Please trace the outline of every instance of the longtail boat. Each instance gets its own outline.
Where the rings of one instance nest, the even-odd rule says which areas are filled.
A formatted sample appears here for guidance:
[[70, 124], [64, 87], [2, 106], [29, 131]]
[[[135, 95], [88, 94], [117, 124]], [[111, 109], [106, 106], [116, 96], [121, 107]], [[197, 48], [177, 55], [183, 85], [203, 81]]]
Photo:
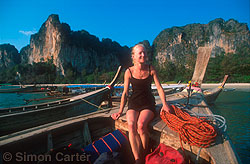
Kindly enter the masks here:
[[220, 83], [218, 87], [209, 89], [204, 89], [204, 91], [201, 87], [197, 86], [192, 86], [192, 83], [188, 84], [187, 87], [181, 92], [188, 92], [189, 94], [193, 92], [197, 92], [202, 93], [207, 104], [213, 104], [216, 100], [217, 98], [224, 88], [226, 82], [228, 78], [228, 75], [225, 75], [224, 78], [223, 82], [221, 84]]
[[[90, 113], [52, 122], [6, 135], [0, 137], [0, 149], [2, 154], [7, 152], [12, 154], [12, 161], [17, 159], [16, 154], [17, 152], [25, 155], [26, 156], [30, 155], [31, 156], [45, 155], [52, 150], [61, 149], [59, 148], [70, 146], [75, 149], [79, 150], [96, 141], [100, 138], [117, 129], [121, 130], [124, 134], [128, 135], [128, 127], [125, 114], [127, 107], [125, 107], [124, 112], [118, 120], [115, 121], [109, 116], [113, 113], [119, 111], [119, 104], [115, 104], [118, 106]], [[231, 141], [224, 130], [218, 130], [216, 139], [210, 147], [202, 148], [195, 146], [191, 146], [187, 143], [181, 143], [180, 138], [178, 133], [170, 129], [164, 121], [163, 121], [158, 114], [149, 125], [150, 133], [150, 148], [154, 149], [158, 144], [163, 143], [177, 150], [182, 154], [185, 154], [186, 163], [209, 163], [213, 164], [218, 163], [228, 164], [235, 163], [235, 164], [240, 163], [240, 159], [234, 149]], [[205, 101], [203, 96], [199, 93], [193, 93], [189, 99], [189, 106], [188, 111], [201, 115], [204, 114], [214, 117], [211, 111]], [[187, 93], [182, 92], [168, 95], [166, 97], [169, 103], [177, 105], [178, 104], [185, 104], [187, 101]], [[134, 163], [133, 159], [131, 156], [131, 150], [126, 148], [126, 151], [122, 151], [127, 161], [121, 161], [121, 163]], [[159, 111], [162, 105], [159, 99], [156, 100], [157, 106], [157, 112], [159, 115]]]
[[222, 81], [221, 86], [220, 84], [217, 88], [209, 89], [203, 91], [204, 97], [207, 103], [210, 104], [214, 103], [217, 98], [222, 91], [228, 78], [228, 75], [225, 75], [223, 82]]
[[[75, 116], [91, 112], [97, 110], [97, 108], [104, 100], [108, 100], [110, 93], [111, 88], [113, 87], [115, 83], [118, 78], [121, 71], [121, 67], [119, 67], [115, 76], [111, 83], [107, 87], [99, 89], [98, 90], [83, 94], [64, 99], [50, 102], [33, 105], [21, 106], [22, 107], [4, 108], [0, 109], [0, 120], [1, 124], [0, 129], [0, 136], [4, 135], [29, 128], [41, 125], [46, 123], [64, 119], [66, 118]], [[95, 107], [91, 104], [96, 104], [97, 107]]]
[[[193, 90], [192, 88], [192, 84], [198, 84], [194, 87], [194, 91], [195, 90], [203, 92], [203, 94], [207, 103], [210, 104], [214, 103], [217, 98], [223, 89], [226, 82], [228, 78], [228, 75], [225, 75], [224, 79], [221, 85], [217, 88], [215, 88], [201, 91], [203, 90], [199, 87], [201, 87], [208, 63], [211, 55], [212, 49], [213, 48], [203, 47], [199, 47], [197, 51], [197, 57], [194, 72], [191, 80], [190, 89], [188, 90]], [[187, 86], [186, 90], [188, 88]]]

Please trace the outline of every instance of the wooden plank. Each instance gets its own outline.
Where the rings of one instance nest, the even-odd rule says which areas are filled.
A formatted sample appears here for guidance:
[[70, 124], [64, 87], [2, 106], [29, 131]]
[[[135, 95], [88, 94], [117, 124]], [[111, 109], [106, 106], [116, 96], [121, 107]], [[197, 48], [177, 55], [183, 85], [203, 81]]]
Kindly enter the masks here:
[[[224, 139], [219, 136], [217, 138], [216, 144], [208, 148], [206, 148], [206, 150], [216, 161], [216, 163], [238, 163], [238, 161], [240, 161], [239, 157], [235, 156], [234, 150], [232, 148], [232, 143], [229, 142], [231, 141], [225, 138]], [[224, 144], [221, 144], [222, 143]]]
[[197, 56], [195, 68], [192, 79], [192, 83], [197, 82], [200, 84], [202, 84], [203, 79], [205, 74], [209, 59], [210, 59], [211, 51], [212, 53], [212, 48], [210, 47], [199, 47], [197, 51]]
[[116, 129], [120, 129], [120, 130], [128, 132], [128, 125], [126, 121], [119, 119], [115, 121], [115, 127]]
[[51, 133], [48, 133], [47, 138], [48, 138], [47, 143], [47, 150], [48, 152], [53, 149], [53, 142]]
[[158, 117], [159, 118], [155, 118], [157, 119], [153, 120], [151, 124], [150, 124], [154, 130], [156, 130], [160, 132], [162, 132], [165, 127], [167, 126], [165, 122], [161, 120], [162, 119]]
[[83, 136], [83, 140], [84, 144], [83, 145], [84, 147], [90, 144], [91, 142], [92, 144], [92, 141], [89, 129], [88, 124], [89, 123], [85, 121], [83, 125], [83, 128], [82, 132]]
[[[81, 127], [83, 126], [75, 125], [77, 126], [66, 127], [62, 129], [56, 129], [52, 131], [51, 131], [53, 135], [53, 141], [54, 139], [53, 146], [54, 144], [54, 149], [70, 146], [70, 147], [81, 148], [84, 143], [83, 137], [82, 135], [82, 131]], [[81, 125], [83, 125], [82, 123]]]
[[165, 126], [162, 131], [162, 133], [164, 133], [173, 137], [175, 137], [179, 138], [179, 134], [176, 132], [172, 130], [167, 126]]
[[89, 118], [97, 117], [101, 117], [107, 114], [104, 113], [108, 111], [111, 109], [108, 109], [106, 110], [99, 111], [84, 115], [74, 117], [46, 124], [32, 128], [28, 129], [18, 132], [10, 134], [5, 136], [1, 136], [0, 139], [0, 146], [26, 138], [44, 133], [49, 132], [55, 129], [64, 127], [65, 126], [83, 121]]
[[[18, 131], [37, 126], [51, 122], [75, 116], [92, 112], [91, 110], [96, 110], [96, 107], [93, 106], [87, 103], [83, 103], [80, 101], [78, 102], [72, 102], [72, 104], [67, 104], [67, 106], [63, 105], [61, 107], [57, 106], [47, 108], [43, 109], [29, 111], [18, 113], [1, 116], [0, 117], [2, 126], [0, 128], [0, 136], [12, 133]], [[103, 99], [102, 96], [93, 95], [93, 97], [88, 97], [88, 101], [92, 101], [92, 103], [96, 104], [100, 104]]]
[[111, 127], [107, 126], [108, 127], [101, 128], [94, 130], [91, 131], [92, 140], [95, 141], [93, 140], [97, 140], [107, 134], [113, 131], [114, 129], [115, 128], [112, 129]]
[[113, 113], [117, 113], [118, 112], [120, 107], [118, 106], [116, 107], [112, 107], [110, 112], [109, 113], [110, 117]]
[[162, 132], [162, 131], [166, 125], [167, 124], [163, 121], [162, 120], [160, 116], [160, 111], [162, 107], [162, 104], [156, 104], [156, 114], [155, 118], [151, 121], [150, 126], [153, 128], [151, 129], [158, 130], [156, 131]]

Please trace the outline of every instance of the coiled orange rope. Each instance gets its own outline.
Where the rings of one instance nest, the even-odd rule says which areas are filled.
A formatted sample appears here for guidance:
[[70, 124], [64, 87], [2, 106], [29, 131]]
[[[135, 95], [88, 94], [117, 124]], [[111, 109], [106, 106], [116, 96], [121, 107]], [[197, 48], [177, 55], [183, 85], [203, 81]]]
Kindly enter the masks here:
[[[204, 119], [206, 118], [199, 118], [191, 116], [188, 113], [184, 112], [179, 108], [173, 105], [172, 104], [173, 111], [174, 109], [174, 114], [173, 114], [163, 111], [160, 115], [162, 119], [167, 125], [169, 128], [179, 133], [180, 141], [184, 141], [184, 143], [188, 143], [190, 145], [194, 145], [200, 147], [205, 148], [211, 145], [215, 140], [215, 138], [217, 134], [214, 127], [208, 123], [209, 122]], [[182, 150], [183, 148], [182, 144], [181, 142]]]

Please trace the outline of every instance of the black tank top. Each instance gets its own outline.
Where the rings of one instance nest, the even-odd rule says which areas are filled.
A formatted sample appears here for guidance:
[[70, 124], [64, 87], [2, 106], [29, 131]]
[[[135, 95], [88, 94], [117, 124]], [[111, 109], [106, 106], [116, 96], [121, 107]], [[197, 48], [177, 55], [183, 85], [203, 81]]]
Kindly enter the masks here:
[[128, 68], [131, 74], [132, 93], [131, 97], [129, 99], [128, 105], [128, 109], [138, 110], [149, 109], [153, 111], [154, 113], [155, 109], [155, 99], [152, 93], [151, 88], [152, 80], [153, 78], [151, 74], [150, 65], [149, 67], [149, 74], [147, 78], [143, 79], [138, 79], [134, 78], [130, 69]]

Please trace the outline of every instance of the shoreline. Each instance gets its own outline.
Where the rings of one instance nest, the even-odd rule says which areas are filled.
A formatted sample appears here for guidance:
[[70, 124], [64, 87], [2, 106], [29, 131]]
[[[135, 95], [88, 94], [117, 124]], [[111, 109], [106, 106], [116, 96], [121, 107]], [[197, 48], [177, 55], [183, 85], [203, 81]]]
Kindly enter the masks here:
[[[250, 83], [226, 83], [224, 87], [225, 88], [246, 88], [250, 89]], [[201, 86], [201, 88], [215, 88], [220, 86], [222, 84], [220, 83], [203, 83]], [[177, 85], [175, 84], [162, 84], [163, 86], [166, 85], [170, 86], [173, 85]], [[180, 83], [182, 84], [178, 84], [181, 85], [188, 85], [185, 83]]]
[[[226, 83], [224, 87], [225, 88], [249, 88], [250, 90], [250, 83]], [[103, 84], [37, 84], [37, 86], [56, 86], [61, 87], [73, 85], [105, 85]], [[201, 86], [201, 88], [213, 88], [217, 87], [221, 85], [221, 83], [203, 83]], [[177, 84], [168, 84], [162, 83], [162, 86], [167, 86], [165, 85], [169, 86], [174, 85], [176, 86]], [[5, 85], [8, 86], [21, 86], [19, 85]], [[178, 84], [180, 85], [186, 85], [186, 83], [180, 83], [182, 84]], [[27, 86], [34, 86], [32, 85], [24, 85]], [[122, 85], [124, 84], [120, 84], [118, 85]], [[106, 85], [108, 85], [107, 83]], [[153, 83], [152, 85], [154, 85]]]
[[[250, 83], [226, 83], [224, 87], [225, 88], [249, 88], [250, 90]], [[217, 83], [210, 83], [212, 84], [208, 83], [203, 83], [201, 86], [201, 88], [208, 88], [213, 87], [211, 88], [216, 87], [220, 86], [221, 83], [215, 84]]]

